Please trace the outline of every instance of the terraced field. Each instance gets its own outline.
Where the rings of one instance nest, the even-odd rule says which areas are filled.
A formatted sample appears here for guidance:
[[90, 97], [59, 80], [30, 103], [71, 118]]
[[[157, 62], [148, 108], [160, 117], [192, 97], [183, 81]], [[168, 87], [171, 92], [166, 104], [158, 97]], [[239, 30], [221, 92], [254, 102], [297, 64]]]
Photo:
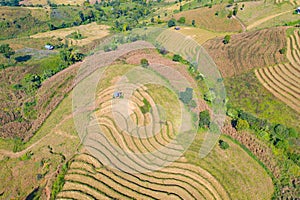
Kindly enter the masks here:
[[67, 39], [68, 35], [69, 35], [74, 32], [80, 32], [84, 37], [83, 39], [77, 40], [69, 38], [68, 39], [68, 40], [71, 44], [81, 46], [86, 45], [91, 43], [95, 40], [100, 39], [110, 34], [108, 30], [109, 26], [96, 24], [96, 22], [94, 22], [89, 24], [76, 27], [67, 28], [51, 31], [40, 33], [30, 36], [32, 38], [60, 38]]
[[[242, 28], [240, 24], [237, 20], [233, 19], [229, 19], [227, 16], [229, 12], [225, 7], [227, 5], [223, 4], [218, 4], [220, 5], [215, 5], [211, 8], [205, 7], [193, 10], [184, 11], [174, 15], [175, 19], [177, 19], [177, 20], [181, 17], [185, 17], [186, 19], [186, 24], [191, 24], [193, 19], [195, 22], [196, 26], [205, 29], [212, 31], [221, 32], [238, 32], [242, 30]], [[214, 13], [219, 12], [218, 16]]]
[[[74, 159], [66, 176], [66, 183], [57, 198], [75, 198], [79, 192], [80, 198], [109, 199], [229, 199], [228, 194], [220, 183], [210, 174], [206, 171], [189, 163], [182, 158], [174, 162], [172, 159], [181, 155], [183, 141], [179, 140], [181, 127], [179, 127], [182, 114], [177, 95], [165, 87], [153, 84], [147, 84], [142, 86], [127, 84], [117, 84], [122, 79], [121, 74], [131, 72], [133, 65], [110, 66], [103, 75], [104, 79], [100, 80], [96, 103], [98, 108], [95, 112], [96, 117], [91, 128], [99, 128], [103, 134], [94, 133], [85, 137], [85, 147], [94, 157], [89, 154], [81, 154]], [[112, 98], [112, 94], [117, 90], [122, 92], [125, 98]], [[125, 104], [126, 99], [130, 100], [129, 107]], [[189, 128], [184, 124], [185, 132]], [[159, 108], [170, 108], [163, 111]], [[188, 121], [194, 121], [185, 116]]]
[[296, 6], [300, 4], [300, 1], [298, 0], [275, 0], [275, 3], [278, 4], [285, 2], [288, 2], [294, 6]]
[[223, 45], [223, 38], [212, 39], [203, 44], [206, 49], [215, 62], [224, 77], [231, 77], [249, 71], [254, 68], [274, 65], [286, 61], [285, 57], [279, 53], [280, 49], [286, 46], [285, 34], [286, 28], [283, 27], [273, 28], [239, 34], [237, 35], [232, 35], [229, 44]]
[[[203, 161], [198, 158], [201, 141], [197, 140], [193, 142], [193, 149], [189, 149], [187, 154], [182, 154], [175, 160], [171, 159], [183, 150], [181, 146], [185, 145], [184, 137], [180, 136], [178, 124], [181, 118], [181, 110], [175, 93], [165, 87], [157, 85], [158, 81], [154, 80], [155, 84], [150, 83], [142, 86], [138, 85], [125, 84], [127, 79], [122, 76], [131, 72], [135, 65], [116, 64], [106, 68], [98, 85], [96, 97], [96, 108], [94, 108], [95, 117], [91, 117], [92, 121], [88, 129], [94, 131], [92, 135], [87, 135], [84, 139], [84, 149], [72, 159], [70, 166], [65, 177], [65, 184], [55, 199], [238, 199], [249, 198], [268, 199], [273, 191], [272, 181], [258, 163], [249, 156], [238, 146], [228, 141], [232, 149], [225, 153], [217, 146], [213, 151], [213, 155]], [[111, 97], [115, 91], [122, 91], [124, 98], [115, 98]], [[142, 73], [138, 73], [139, 77], [133, 76], [137, 79], [145, 79]], [[261, 183], [270, 189], [260, 191], [262, 187]], [[126, 100], [130, 100], [129, 106], [122, 102]], [[97, 128], [102, 134], [95, 133]], [[246, 186], [241, 188], [241, 181]], [[183, 117], [190, 121], [188, 115]], [[120, 103], [124, 106], [116, 107]], [[170, 108], [163, 111], [161, 108]], [[235, 158], [230, 160], [234, 153]], [[237, 179], [233, 174], [238, 175]], [[128, 75], [128, 80], [132, 77]], [[223, 163], [222, 159], [227, 159]], [[245, 163], [240, 161], [245, 159]]]
[[65, 178], [66, 182], [61, 193], [57, 197], [57, 199], [63, 199], [72, 197], [78, 199], [74, 194], [79, 193], [85, 199], [112, 199], [191, 199], [228, 199], [228, 195], [224, 189], [213, 176], [200, 168], [185, 162], [177, 162], [159, 171], [148, 173], [140, 173], [136, 174], [132, 173], [127, 173], [119, 170], [108, 168], [96, 158], [88, 154], [84, 153], [77, 156], [72, 163]]
[[289, 63], [280, 64], [275, 66], [264, 68], [259, 69], [255, 71], [255, 73], [260, 82], [275, 96], [284, 102], [288, 105], [295, 110], [300, 113], [300, 44], [300, 35], [299, 30], [295, 30], [293, 34], [288, 38], [287, 45], [287, 56]]

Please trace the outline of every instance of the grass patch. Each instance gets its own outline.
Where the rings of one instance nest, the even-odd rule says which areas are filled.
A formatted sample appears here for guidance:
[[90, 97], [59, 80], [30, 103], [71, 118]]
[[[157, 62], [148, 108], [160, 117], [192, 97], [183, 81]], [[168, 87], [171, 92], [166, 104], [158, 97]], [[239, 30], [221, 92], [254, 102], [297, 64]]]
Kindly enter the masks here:
[[270, 122], [283, 124], [288, 127], [295, 127], [299, 132], [300, 128], [299, 123], [300, 119], [300, 115], [294, 111], [284, 103], [279, 100], [263, 87], [260, 83], [255, 76], [254, 72], [250, 72], [231, 78], [225, 79], [225, 83], [228, 99], [229, 97], [229, 104], [236, 108], [244, 110], [260, 118], [264, 119], [268, 119]]
[[144, 114], [150, 112], [151, 108], [151, 106], [147, 99], [144, 98], [143, 101], [144, 105], [140, 107], [142, 113]]

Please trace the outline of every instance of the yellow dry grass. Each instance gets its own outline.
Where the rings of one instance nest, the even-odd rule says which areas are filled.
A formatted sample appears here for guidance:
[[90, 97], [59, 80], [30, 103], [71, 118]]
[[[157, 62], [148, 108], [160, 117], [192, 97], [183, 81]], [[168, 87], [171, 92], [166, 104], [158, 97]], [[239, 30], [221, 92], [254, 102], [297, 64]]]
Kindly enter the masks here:
[[[109, 35], [109, 29], [108, 31], [109, 26], [103, 25], [99, 25], [95, 22], [85, 25], [80, 25], [82, 26], [68, 28], [51, 31], [42, 33], [39, 33], [31, 36], [31, 38], [58, 38], [65, 39], [67, 38], [69, 42], [74, 45], [82, 46], [91, 43], [95, 40], [100, 39], [108, 35]], [[69, 38], [66, 37], [75, 31], [79, 31], [85, 38], [80, 40], [77, 40]]]
[[[84, 1], [85, 0], [51, 0], [51, 3], [54, 3], [59, 5], [63, 4], [66, 5], [70, 4], [71, 5], [82, 5]], [[23, 0], [25, 1], [21, 1], [20, 4], [29, 5], [38, 5], [36, 4], [43, 5], [47, 5], [47, 0]]]

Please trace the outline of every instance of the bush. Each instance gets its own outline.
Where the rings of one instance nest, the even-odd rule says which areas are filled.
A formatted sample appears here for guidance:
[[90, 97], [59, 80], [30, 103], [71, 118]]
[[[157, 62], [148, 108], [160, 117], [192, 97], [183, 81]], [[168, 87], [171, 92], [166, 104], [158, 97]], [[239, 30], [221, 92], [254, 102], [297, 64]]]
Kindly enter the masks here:
[[233, 12], [234, 11], [229, 11], [229, 14], [227, 16], [228, 18], [232, 18]]
[[195, 26], [195, 20], [192, 20], [192, 26]]
[[9, 45], [10, 44], [3, 44], [1, 45], [0, 46], [0, 53], [1, 53], [7, 58], [9, 58], [16, 53], [14, 51]]
[[188, 105], [191, 101], [193, 97], [193, 89], [191, 88], [185, 88], [187, 89], [183, 92], [180, 92], [179, 97], [180, 100], [186, 105]]
[[143, 58], [143, 60], [142, 58], [140, 62], [142, 66], [143, 67], [148, 67], [149, 65], [149, 63], [147, 59]]
[[228, 44], [230, 42], [231, 36], [230, 35], [226, 35], [223, 40], [224, 45], [225, 44]]
[[222, 140], [219, 140], [219, 145], [221, 149], [225, 150], [229, 148], [229, 144], [226, 142]]
[[211, 121], [210, 117], [209, 112], [208, 110], [205, 110], [199, 113], [199, 127], [202, 128], [209, 128], [210, 126]]
[[168, 51], [166, 48], [162, 47], [159, 47], [161, 48], [158, 48], [159, 53], [163, 55], [165, 55], [169, 52]]
[[172, 19], [168, 21], [168, 27], [171, 27], [176, 26], [176, 20], [174, 19]]
[[143, 101], [144, 105], [140, 107], [142, 113], [145, 114], [149, 112], [150, 112], [151, 108], [151, 106], [149, 102], [145, 99], [143, 99]]
[[177, 62], [181, 62], [183, 59], [180, 55], [176, 54], [175, 53], [172, 59], [173, 61]]
[[180, 17], [178, 21], [176, 22], [183, 24], [184, 24], [186, 20], [185, 17]]
[[249, 123], [245, 120], [239, 118], [237, 121], [236, 127], [235, 127], [238, 131], [243, 130], [249, 129]]
[[280, 55], [281, 54], [285, 54], [287, 50], [287, 48], [285, 47], [279, 50]]

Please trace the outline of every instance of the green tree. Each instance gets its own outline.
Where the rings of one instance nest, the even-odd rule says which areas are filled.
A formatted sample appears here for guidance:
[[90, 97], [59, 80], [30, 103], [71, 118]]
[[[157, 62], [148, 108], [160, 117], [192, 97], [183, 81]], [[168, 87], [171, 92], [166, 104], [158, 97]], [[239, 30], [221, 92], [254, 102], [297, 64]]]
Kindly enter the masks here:
[[9, 58], [16, 53], [15, 52], [9, 45], [10, 44], [3, 44], [1, 45], [0, 46], [0, 53], [1, 53], [7, 58]]
[[195, 20], [192, 20], [192, 26], [195, 26]]
[[233, 14], [233, 11], [230, 10], [228, 15], [226, 16], [229, 18], [231, 18]]
[[199, 127], [202, 128], [209, 128], [210, 126], [211, 120], [210, 115], [208, 110], [205, 110], [199, 113]]
[[176, 54], [175, 53], [172, 59], [173, 61], [177, 62], [181, 62], [183, 59], [180, 55]]
[[219, 145], [221, 149], [225, 149], [224, 150], [229, 148], [229, 144], [226, 142], [222, 140], [219, 140]]
[[237, 15], [238, 9], [238, 5], [236, 5], [233, 9], [232, 15], [233, 14], [235, 17]]
[[180, 23], [184, 24], [186, 20], [185, 17], [180, 17], [178, 21]]
[[224, 40], [223, 38], [223, 43], [226, 44], [228, 44], [230, 42], [231, 36], [229, 35], [225, 35]]
[[287, 49], [288, 48], [284, 47], [280, 49], [279, 52], [281, 54], [285, 54], [287, 50]]
[[237, 121], [236, 128], [238, 131], [243, 130], [249, 129], [249, 123], [245, 120], [239, 118]]
[[143, 58], [143, 60], [142, 58], [140, 62], [142, 66], [143, 67], [148, 67], [149, 65], [149, 63], [147, 59]]
[[171, 27], [176, 26], [176, 20], [174, 19], [172, 19], [168, 21], [168, 27]]

